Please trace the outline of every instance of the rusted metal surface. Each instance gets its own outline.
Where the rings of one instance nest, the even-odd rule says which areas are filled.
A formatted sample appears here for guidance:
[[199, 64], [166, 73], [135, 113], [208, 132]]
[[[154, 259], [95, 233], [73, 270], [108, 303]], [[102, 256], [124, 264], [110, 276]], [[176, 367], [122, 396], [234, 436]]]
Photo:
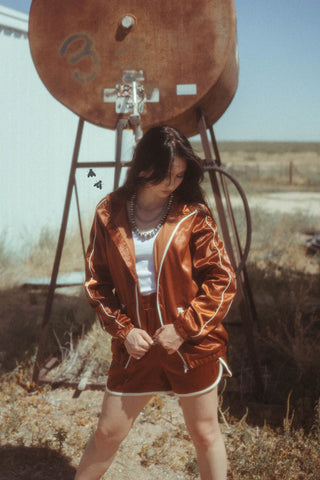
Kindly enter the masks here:
[[197, 133], [196, 108], [201, 107], [208, 125], [212, 125], [226, 110], [236, 91], [238, 79], [238, 70], [235, 8], [233, 0], [196, 0], [185, 2], [170, 0], [124, 0], [120, 2], [116, 0], [32, 0], [29, 21], [29, 37], [31, 53], [37, 70], [43, 82], [54, 97], [77, 114], [89, 122], [114, 130], [122, 114], [116, 113], [114, 104], [103, 102], [104, 88], [113, 88], [122, 81], [122, 76], [125, 70], [143, 71], [145, 92], [148, 97], [154, 88], [159, 89], [160, 102], [145, 104], [142, 123], [144, 129], [156, 124], [164, 123], [176, 126], [189, 136]]

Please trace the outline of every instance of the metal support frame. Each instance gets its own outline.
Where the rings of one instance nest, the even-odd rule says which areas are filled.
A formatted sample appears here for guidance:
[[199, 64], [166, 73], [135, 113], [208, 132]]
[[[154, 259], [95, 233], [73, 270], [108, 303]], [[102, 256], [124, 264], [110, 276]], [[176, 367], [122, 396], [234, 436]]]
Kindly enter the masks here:
[[54, 298], [54, 294], [57, 287], [57, 279], [62, 255], [71, 203], [73, 190], [75, 191], [77, 209], [80, 232], [83, 254], [85, 257], [85, 244], [82, 226], [79, 201], [75, 175], [77, 168], [110, 167], [115, 168], [114, 179], [114, 190], [118, 187], [120, 179], [121, 169], [124, 166], [129, 164], [129, 162], [121, 162], [121, 153], [123, 130], [127, 127], [128, 121], [120, 119], [117, 126], [116, 155], [116, 162], [78, 162], [80, 148], [84, 125], [84, 120], [80, 117], [79, 119], [68, 183], [61, 225], [49, 287], [47, 295], [46, 302], [38, 345], [38, 349], [33, 371], [32, 381], [36, 384], [43, 380], [44, 375], [47, 373], [48, 369], [43, 367], [46, 342], [49, 324]]
[[[232, 177], [223, 171], [218, 148], [212, 126], [207, 126], [203, 112], [198, 109], [198, 127], [205, 156], [204, 170], [208, 171], [224, 242], [231, 262], [236, 271], [238, 280], [238, 287], [239, 307], [246, 338], [249, 356], [252, 366], [257, 394], [261, 395], [263, 391], [263, 386], [258, 355], [255, 346], [253, 331], [253, 324], [258, 321], [245, 264], [249, 248], [249, 241], [244, 251], [241, 246], [227, 186], [226, 177]], [[114, 190], [119, 186], [122, 166], [128, 166], [131, 162], [121, 162], [121, 157], [123, 130], [129, 127], [134, 128], [130, 123], [130, 119], [120, 119], [117, 126], [116, 137], [116, 155], [115, 162], [78, 162], [79, 153], [84, 123], [83, 119], [79, 118], [78, 127], [75, 142], [61, 226], [46, 303], [42, 324], [36, 359], [33, 372], [33, 380], [35, 384], [46, 382], [45, 377], [48, 371], [48, 365], [44, 365], [44, 356], [46, 340], [55, 291], [57, 287], [57, 279], [65, 237], [73, 190], [75, 191], [83, 254], [85, 255], [85, 247], [75, 175], [77, 168], [114, 167]], [[91, 388], [104, 388], [104, 385], [90, 384]], [[207, 134], [208, 127], [211, 135], [211, 146]], [[228, 217], [227, 217], [223, 200], [225, 201]], [[213, 149], [216, 158], [213, 158], [211, 148]], [[246, 201], [244, 193], [242, 197], [245, 204]], [[229, 224], [231, 225], [232, 239], [230, 233]], [[232, 183], [237, 183], [234, 178]]]
[[[248, 350], [248, 354], [252, 368], [257, 396], [263, 395], [263, 385], [259, 358], [254, 339], [254, 324], [258, 325], [258, 320], [245, 263], [249, 248], [245, 248], [245, 257], [240, 241], [237, 227], [233, 213], [231, 202], [224, 173], [221, 167], [222, 165], [217, 144], [212, 126], [207, 127], [204, 113], [200, 109], [198, 112], [198, 126], [202, 144], [204, 151], [206, 160], [205, 169], [208, 171], [215, 201], [222, 234], [225, 246], [232, 264], [237, 274], [237, 294], [239, 301], [239, 306], [240, 314], [244, 329]], [[222, 197], [221, 191], [223, 192], [230, 225], [233, 236], [233, 241], [232, 241]], [[213, 158], [207, 132], [208, 127], [210, 132], [211, 142], [215, 157]], [[246, 227], [251, 229], [251, 221]]]

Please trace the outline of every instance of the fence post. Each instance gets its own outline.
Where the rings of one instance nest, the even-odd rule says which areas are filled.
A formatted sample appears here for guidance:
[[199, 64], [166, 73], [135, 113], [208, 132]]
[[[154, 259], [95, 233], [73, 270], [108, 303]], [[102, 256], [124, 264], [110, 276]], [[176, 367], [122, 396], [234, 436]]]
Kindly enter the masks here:
[[291, 160], [289, 163], [289, 185], [292, 185], [293, 181], [293, 163]]

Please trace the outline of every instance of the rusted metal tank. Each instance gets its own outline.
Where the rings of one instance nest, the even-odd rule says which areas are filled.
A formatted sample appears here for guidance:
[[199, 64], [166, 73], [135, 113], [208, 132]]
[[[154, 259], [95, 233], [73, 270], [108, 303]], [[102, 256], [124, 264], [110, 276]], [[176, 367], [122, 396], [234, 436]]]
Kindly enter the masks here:
[[93, 0], [33, 0], [30, 11], [29, 30], [30, 47], [33, 60], [40, 77], [52, 95], [64, 105], [89, 122], [110, 129], [115, 129], [118, 121], [124, 114], [112, 99], [112, 89], [117, 92], [133, 71], [138, 78], [138, 85], [143, 85], [145, 101], [141, 117], [144, 129], [156, 124], [164, 123], [176, 126], [189, 136], [197, 133], [196, 109], [200, 106], [205, 115], [208, 125], [213, 125], [226, 110], [236, 91], [238, 79], [238, 67], [235, 7], [233, 0], [193, 0], [186, 2], [170, 0]]

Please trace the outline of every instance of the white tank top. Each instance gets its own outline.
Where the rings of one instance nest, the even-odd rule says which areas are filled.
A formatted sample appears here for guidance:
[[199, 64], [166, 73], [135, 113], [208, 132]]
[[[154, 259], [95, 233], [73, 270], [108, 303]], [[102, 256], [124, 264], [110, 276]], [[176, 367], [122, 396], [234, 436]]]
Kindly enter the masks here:
[[144, 295], [156, 292], [156, 283], [154, 267], [154, 258], [153, 253], [155, 240], [159, 232], [153, 237], [149, 239], [142, 239], [133, 231], [133, 238], [135, 251], [136, 263], [136, 272], [137, 272], [140, 289], [140, 292]]

